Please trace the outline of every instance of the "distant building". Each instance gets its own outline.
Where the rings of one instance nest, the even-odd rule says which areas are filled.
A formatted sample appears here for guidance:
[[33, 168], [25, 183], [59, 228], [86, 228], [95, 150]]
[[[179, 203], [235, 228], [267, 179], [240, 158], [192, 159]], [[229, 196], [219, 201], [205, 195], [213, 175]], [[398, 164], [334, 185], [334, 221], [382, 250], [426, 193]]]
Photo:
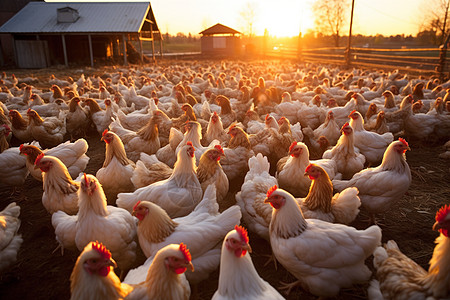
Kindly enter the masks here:
[[131, 59], [138, 61], [143, 59], [142, 41], [150, 41], [154, 58], [154, 42], [159, 40], [161, 49], [162, 37], [149, 2], [42, 2], [30, 2], [16, 14], [0, 27], [0, 35], [11, 34], [14, 48], [14, 60], [17, 67], [24, 68], [42, 68], [57, 64], [84, 63], [94, 65], [95, 60], [110, 60], [123, 59], [124, 65]]
[[219, 23], [199, 33], [202, 35], [201, 40], [201, 51], [203, 55], [224, 56], [240, 56], [242, 48], [241, 38], [241, 34], [240, 32]]

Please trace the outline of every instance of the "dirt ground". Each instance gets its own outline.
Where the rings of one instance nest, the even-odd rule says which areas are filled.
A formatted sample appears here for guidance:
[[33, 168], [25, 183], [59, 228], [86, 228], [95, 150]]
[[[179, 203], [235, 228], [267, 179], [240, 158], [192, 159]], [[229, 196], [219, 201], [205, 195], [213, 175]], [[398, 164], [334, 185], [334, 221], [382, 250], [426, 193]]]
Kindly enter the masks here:
[[[57, 246], [51, 220], [51, 216], [44, 208], [41, 201], [42, 193], [42, 184], [29, 176], [24, 185], [13, 194], [9, 187], [0, 187], [0, 210], [15, 200], [21, 207], [21, 227], [19, 231], [22, 235], [24, 241], [18, 254], [18, 261], [1, 275], [0, 273], [0, 299], [59, 299], [70, 299], [70, 285], [69, 278], [77, 257], [79, 253], [65, 251], [63, 257], [59, 251], [52, 253]], [[415, 145], [410, 143], [411, 151], [406, 152], [407, 160], [413, 172], [413, 181], [406, 195], [386, 213], [380, 217], [384, 243], [392, 239], [396, 241], [403, 252], [423, 267], [428, 269], [428, 263], [434, 248], [434, 240], [439, 234], [431, 230], [437, 208], [450, 201], [450, 160], [438, 159], [438, 154], [442, 152], [442, 144], [430, 145]], [[280, 287], [280, 281], [292, 282], [296, 279], [279, 264], [276, 270], [273, 265], [263, 266], [270, 251], [270, 244], [250, 232], [250, 242], [253, 250], [252, 258], [258, 273], [274, 287]], [[90, 158], [86, 173], [95, 174], [104, 161], [104, 144], [97, 133], [92, 133], [87, 136], [89, 147], [87, 154]], [[218, 270], [212, 276], [198, 287], [197, 299], [210, 299], [218, 286]], [[336, 299], [367, 299], [367, 283], [342, 290]], [[286, 299], [316, 299], [316, 297], [297, 287]], [[235, 192], [239, 191], [244, 177], [230, 183], [230, 190], [227, 198], [229, 204], [233, 204]], [[368, 216], [363, 209], [352, 226], [362, 230], [368, 226], [365, 220]], [[140, 253], [135, 265], [143, 264], [145, 257]], [[373, 269], [370, 257], [366, 263]]]

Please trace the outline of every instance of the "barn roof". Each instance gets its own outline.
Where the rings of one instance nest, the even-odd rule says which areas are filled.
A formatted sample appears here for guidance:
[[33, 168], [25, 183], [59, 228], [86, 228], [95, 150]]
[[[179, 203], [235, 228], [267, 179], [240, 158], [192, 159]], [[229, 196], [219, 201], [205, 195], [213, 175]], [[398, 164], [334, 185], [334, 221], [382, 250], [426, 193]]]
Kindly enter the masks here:
[[223, 34], [240, 34], [240, 32], [219, 23], [217, 23], [217, 24], [199, 33], [200, 34], [206, 35]]
[[[21, 10], [4, 24], [0, 28], [0, 33], [29, 33], [33, 34], [42, 33], [137, 33], [141, 31], [145, 21], [149, 21], [153, 23], [153, 31], [159, 31], [149, 2], [63, 2], [59, 3], [39, 2], [30, 2]], [[78, 15], [74, 22], [58, 22], [57, 15], [57, 10], [64, 12], [77, 12]], [[156, 38], [161, 37], [158, 33]]]

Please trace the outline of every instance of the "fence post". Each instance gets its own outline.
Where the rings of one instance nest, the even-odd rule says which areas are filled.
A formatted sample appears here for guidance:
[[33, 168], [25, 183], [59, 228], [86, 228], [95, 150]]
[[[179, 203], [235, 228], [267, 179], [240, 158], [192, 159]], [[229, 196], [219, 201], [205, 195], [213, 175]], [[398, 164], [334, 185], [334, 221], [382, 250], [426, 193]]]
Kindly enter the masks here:
[[347, 67], [349, 67], [351, 63], [351, 47], [352, 29], [353, 20], [354, 6], [354, 0], [352, 0], [351, 15], [349, 30], [348, 44], [345, 53], [345, 62]]
[[446, 54], [448, 46], [448, 45], [450, 38], [450, 34], [445, 41], [444, 44], [439, 47], [439, 64], [436, 69], [439, 74], [439, 78], [441, 82], [444, 80], [444, 73], [446, 61]]

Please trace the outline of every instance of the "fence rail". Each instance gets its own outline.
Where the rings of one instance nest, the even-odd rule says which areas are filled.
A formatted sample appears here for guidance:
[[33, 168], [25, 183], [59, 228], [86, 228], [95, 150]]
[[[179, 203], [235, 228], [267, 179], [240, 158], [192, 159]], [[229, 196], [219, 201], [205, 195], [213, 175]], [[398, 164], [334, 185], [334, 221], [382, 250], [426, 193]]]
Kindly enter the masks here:
[[358, 66], [383, 69], [388, 68], [396, 69], [419, 73], [432, 73], [441, 75], [450, 72], [450, 64], [445, 63], [450, 56], [444, 48], [422, 48], [400, 49], [357, 48], [355, 47], [350, 49], [349, 61], [346, 61], [346, 47], [304, 49], [288, 48], [284, 47], [274, 50], [267, 51], [263, 54], [268, 57], [283, 59], [291, 59], [308, 62], [318, 62], [330, 64]]

